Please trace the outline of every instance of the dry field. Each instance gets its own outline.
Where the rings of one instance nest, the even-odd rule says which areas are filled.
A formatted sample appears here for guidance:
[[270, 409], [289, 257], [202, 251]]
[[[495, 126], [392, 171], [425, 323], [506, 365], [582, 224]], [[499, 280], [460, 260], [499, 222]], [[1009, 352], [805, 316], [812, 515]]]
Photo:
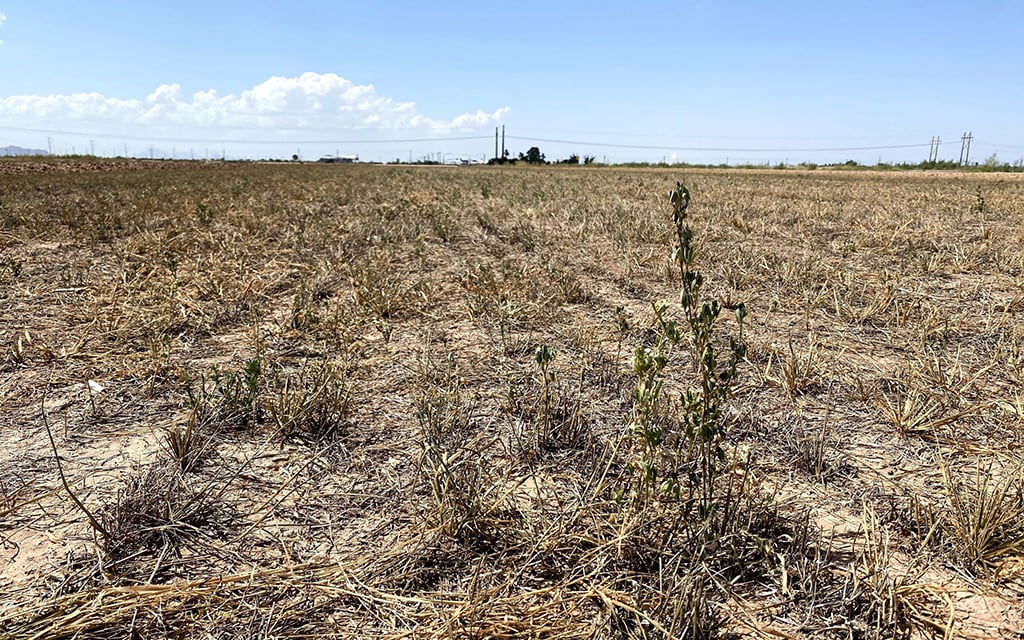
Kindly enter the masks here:
[[[1024, 320], [1024, 183], [1021, 176], [968, 174], [251, 165], [0, 163], [0, 638], [400, 638], [711, 638], [1023, 637], [1024, 633]], [[713, 327], [682, 301], [670, 191], [680, 179], [691, 189], [692, 258], [685, 273], [704, 276], [700, 299], [724, 305]]]

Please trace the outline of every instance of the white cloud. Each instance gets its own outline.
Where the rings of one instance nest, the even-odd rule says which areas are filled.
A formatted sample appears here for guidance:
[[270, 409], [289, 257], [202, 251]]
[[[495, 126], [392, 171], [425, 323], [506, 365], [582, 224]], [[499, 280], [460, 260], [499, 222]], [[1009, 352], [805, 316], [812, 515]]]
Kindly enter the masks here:
[[207, 139], [211, 141], [251, 136], [295, 137], [296, 131], [329, 131], [334, 137], [443, 136], [477, 131], [502, 120], [510, 110], [506, 106], [488, 113], [481, 110], [457, 115], [449, 119], [433, 117], [420, 113], [414, 102], [399, 101], [379, 94], [372, 85], [358, 85], [336, 74], [305, 73], [297, 77], [274, 77], [238, 94], [220, 95], [214, 88], [185, 96], [179, 84], [163, 84], [144, 98], [118, 98], [95, 93], [79, 93], [64, 95], [25, 95], [0, 97], [0, 118], [7, 127], [56, 129], [99, 135], [159, 136], [186, 140]]

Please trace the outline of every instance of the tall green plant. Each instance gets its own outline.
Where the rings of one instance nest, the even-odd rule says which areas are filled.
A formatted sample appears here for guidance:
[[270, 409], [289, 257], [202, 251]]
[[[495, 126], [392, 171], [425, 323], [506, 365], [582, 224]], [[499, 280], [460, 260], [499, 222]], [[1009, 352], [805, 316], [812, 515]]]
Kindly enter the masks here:
[[[723, 469], [725, 454], [723, 446], [728, 419], [726, 405], [737, 377], [737, 366], [747, 353], [741, 332], [747, 313], [743, 303], [735, 307], [740, 336], [730, 337], [726, 351], [715, 341], [715, 326], [723, 308], [718, 301], [701, 302], [702, 275], [696, 267], [693, 231], [689, 224], [687, 210], [691, 200], [690, 192], [681, 182], [670, 194], [675, 232], [672, 261], [679, 271], [681, 281], [680, 304], [682, 322], [672, 319], [668, 305], [656, 303], [654, 310], [659, 329], [659, 337], [653, 349], [637, 348], [633, 358], [633, 368], [638, 377], [634, 412], [631, 427], [636, 439], [634, 502], [645, 502], [651, 499], [674, 498], [684, 500], [686, 511], [696, 510], [705, 529], [713, 524], [720, 503], [716, 481]], [[677, 424], [658, 418], [658, 405], [664, 383], [665, 371], [674, 349], [681, 344], [686, 346], [695, 372], [694, 384], [680, 395], [681, 415]]]

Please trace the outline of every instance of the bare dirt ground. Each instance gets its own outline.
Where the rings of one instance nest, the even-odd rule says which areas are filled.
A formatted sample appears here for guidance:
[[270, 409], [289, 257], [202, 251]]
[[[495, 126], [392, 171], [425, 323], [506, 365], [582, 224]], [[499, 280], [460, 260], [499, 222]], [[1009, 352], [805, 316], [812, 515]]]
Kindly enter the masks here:
[[[1024, 636], [1024, 475], [1020, 450], [1024, 411], [1024, 179], [1007, 174], [319, 166], [121, 162], [3, 162], [0, 169], [0, 637], [81, 638], [154, 637], [827, 638]], [[686, 391], [701, 388], [672, 251], [676, 238], [668, 192], [681, 179], [692, 191], [689, 217], [704, 299], [722, 302], [713, 337], [719, 373], [740, 330], [733, 310], [744, 303], [743, 354], [714, 436], [694, 435]], [[683, 330], [655, 377], [660, 391], [645, 413], [635, 353], [654, 355], [669, 331], [668, 319]]]

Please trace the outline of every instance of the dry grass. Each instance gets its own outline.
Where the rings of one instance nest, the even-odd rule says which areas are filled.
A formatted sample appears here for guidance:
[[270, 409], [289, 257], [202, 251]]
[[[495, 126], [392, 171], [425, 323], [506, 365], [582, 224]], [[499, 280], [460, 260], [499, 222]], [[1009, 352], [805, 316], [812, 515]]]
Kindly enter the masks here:
[[[1023, 633], [1020, 438], [1024, 421], [1024, 182], [1016, 176], [964, 174], [295, 166], [169, 163], [6, 165], [0, 192], [0, 638], [217, 637], [759, 638], [987, 637]], [[636, 378], [630, 361], [638, 346], [653, 350], [663, 327], [651, 304], [664, 301], [678, 319], [679, 273], [669, 256], [674, 235], [667, 192], [681, 178], [694, 194], [690, 217], [705, 296], [748, 309], [745, 354], [729, 404], [710, 510], [663, 492], [626, 504], [634, 476]], [[694, 384], [693, 358], [679, 347], [664, 368], [664, 389], [643, 416], [653, 430], [679, 435], [687, 417], [680, 394]], [[671, 462], [683, 487], [696, 462], [683, 437], [676, 435], [652, 459]], [[61, 483], [40, 412], [49, 424], [73, 501]], [[730, 311], [722, 313], [715, 345], [738, 332]]]

